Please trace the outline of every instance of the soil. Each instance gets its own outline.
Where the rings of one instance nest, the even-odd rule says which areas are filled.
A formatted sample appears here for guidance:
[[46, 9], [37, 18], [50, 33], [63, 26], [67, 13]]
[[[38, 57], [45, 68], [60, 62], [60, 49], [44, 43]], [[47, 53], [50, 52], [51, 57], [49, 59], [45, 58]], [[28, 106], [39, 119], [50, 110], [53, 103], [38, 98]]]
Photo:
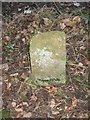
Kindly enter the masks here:
[[[88, 83], [88, 67], [90, 64], [88, 57], [88, 32], [90, 31], [88, 27], [89, 12], [88, 11], [89, 6], [88, 3], [80, 3], [76, 4], [72, 3], [32, 3], [22, 3], [18, 2], [16, 3], [10, 2], [12, 3], [2, 3], [2, 33], [2, 74], [3, 84], [2, 88], [3, 100], [3, 108], [2, 112], [3, 114], [3, 118], [52, 118], [57, 120], [59, 118], [89, 118], [88, 101], [88, 96], [90, 93]], [[66, 40], [67, 44], [67, 64], [66, 66], [67, 80], [66, 84], [54, 85], [47, 84], [43, 86], [42, 82], [32, 81], [30, 83], [30, 77], [31, 71], [29, 53], [30, 41], [33, 35], [37, 34], [38, 32], [55, 31], [55, 30], [62, 31], [66, 32], [67, 38]], [[29, 13], [26, 12], [29, 11]], [[43, 18], [48, 18], [46, 19]]]

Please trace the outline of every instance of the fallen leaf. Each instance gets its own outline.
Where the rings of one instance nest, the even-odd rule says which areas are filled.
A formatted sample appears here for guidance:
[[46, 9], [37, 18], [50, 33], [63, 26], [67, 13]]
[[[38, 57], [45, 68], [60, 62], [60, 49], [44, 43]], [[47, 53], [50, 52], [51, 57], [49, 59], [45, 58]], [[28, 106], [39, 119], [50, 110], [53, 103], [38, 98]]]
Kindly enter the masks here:
[[52, 114], [55, 115], [60, 114], [59, 111], [52, 111]]
[[44, 23], [47, 27], [51, 22], [48, 18], [43, 18], [44, 22]]
[[80, 50], [85, 50], [87, 48], [83, 46], [82, 47], [81, 45]]
[[80, 5], [80, 3], [76, 2], [75, 1], [74, 6], [75, 6], [79, 7]]
[[30, 98], [32, 99], [30, 100], [37, 101], [37, 97], [34, 95], [33, 94]]
[[5, 36], [5, 39], [8, 41], [10, 41], [10, 37], [9, 36]]
[[75, 98], [73, 99], [72, 100], [72, 106], [74, 107], [78, 106], [77, 105], [78, 100]]
[[67, 107], [66, 105], [65, 109], [66, 111], [70, 111], [73, 110], [73, 106]]
[[19, 67], [22, 67], [23, 65], [22, 61], [19, 61], [18, 63]]
[[75, 16], [73, 19], [74, 22], [75, 20], [78, 24], [81, 20], [81, 17], [79, 16]]
[[26, 39], [24, 38], [22, 38], [22, 40], [25, 44]]
[[30, 14], [32, 11], [29, 9], [25, 10], [24, 9], [24, 14]]
[[68, 19], [64, 19], [63, 21], [66, 26], [70, 27], [74, 27], [76, 25], [76, 21], [72, 21]]
[[16, 107], [16, 102], [12, 102], [11, 105], [12, 103], [12, 107]]
[[23, 118], [30, 118], [32, 116], [31, 112], [27, 112], [29, 113], [25, 113], [23, 116]]
[[16, 35], [15, 39], [18, 40], [20, 39], [20, 35], [18, 35], [20, 34]]
[[15, 108], [15, 111], [18, 112], [23, 112], [23, 109], [21, 108]]
[[55, 100], [53, 98], [50, 103], [50, 107], [53, 108], [55, 107]]
[[57, 92], [57, 88], [55, 87], [51, 87], [47, 86], [46, 89], [47, 89], [49, 93], [56, 92]]
[[26, 79], [27, 77], [28, 76], [24, 73], [22, 73], [21, 77], [22, 79]]
[[67, 26], [63, 23], [60, 23], [60, 26], [62, 30]]
[[86, 65], [90, 66], [90, 61], [88, 59], [84, 59], [83, 64]]
[[25, 35], [27, 35], [27, 30], [25, 29], [23, 29], [22, 33]]
[[78, 67], [83, 67], [83, 63], [80, 62], [78, 65]]
[[17, 118], [22, 118], [24, 113], [23, 112], [19, 112], [17, 115]]
[[65, 109], [66, 111], [70, 111], [74, 109], [75, 106], [76, 108], [78, 100], [75, 98], [73, 98], [72, 101], [72, 105], [69, 107], [66, 106]]
[[20, 103], [20, 104], [15, 107], [18, 108], [22, 107], [22, 103]]
[[5, 69], [7, 72], [9, 68], [9, 67], [7, 63], [0, 65], [0, 68]]
[[11, 77], [18, 76], [18, 73], [13, 73], [15, 74], [10, 74]]
[[25, 36], [27, 42], [28, 39], [29, 41], [31, 37], [29, 35]]
[[10, 90], [11, 85], [10, 81], [7, 85], [7, 90]]
[[24, 106], [28, 106], [27, 107], [29, 106], [27, 102], [22, 102], [23, 107]]
[[38, 26], [38, 24], [37, 26], [36, 21], [33, 21], [32, 25], [34, 29], [35, 27], [37, 30]]

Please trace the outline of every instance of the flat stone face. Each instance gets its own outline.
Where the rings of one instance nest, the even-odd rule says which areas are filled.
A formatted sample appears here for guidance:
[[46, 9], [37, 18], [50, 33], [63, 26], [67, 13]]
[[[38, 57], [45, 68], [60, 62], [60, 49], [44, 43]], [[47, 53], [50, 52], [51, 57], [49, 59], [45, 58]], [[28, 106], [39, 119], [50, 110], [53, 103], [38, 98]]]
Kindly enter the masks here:
[[31, 60], [32, 72], [32, 79], [39, 80], [37, 79], [42, 80], [48, 80], [52, 79], [57, 80], [58, 78], [59, 82], [64, 83], [66, 80], [66, 45], [65, 34], [64, 32], [56, 31], [52, 31], [50, 32], [40, 33], [36, 35], [33, 37], [32, 37], [30, 49]]

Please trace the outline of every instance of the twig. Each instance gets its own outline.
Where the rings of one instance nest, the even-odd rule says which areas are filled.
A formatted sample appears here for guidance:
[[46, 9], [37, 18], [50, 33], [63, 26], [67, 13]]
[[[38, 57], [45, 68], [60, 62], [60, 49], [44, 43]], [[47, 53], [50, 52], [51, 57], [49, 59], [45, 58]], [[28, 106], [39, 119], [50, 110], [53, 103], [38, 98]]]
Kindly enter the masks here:
[[62, 14], [62, 13], [57, 6], [54, 0], [52, 0], [56, 8], [58, 13], [61, 14]]
[[35, 112], [39, 107], [40, 103], [40, 101], [34, 109], [33, 112]]

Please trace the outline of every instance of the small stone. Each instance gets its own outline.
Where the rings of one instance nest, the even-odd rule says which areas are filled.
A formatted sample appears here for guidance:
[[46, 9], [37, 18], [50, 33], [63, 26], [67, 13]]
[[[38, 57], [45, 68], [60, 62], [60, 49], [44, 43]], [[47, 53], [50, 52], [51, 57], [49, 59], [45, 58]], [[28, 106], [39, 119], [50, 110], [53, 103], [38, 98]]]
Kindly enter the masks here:
[[75, 2], [74, 5], [75, 6], [79, 7], [80, 5], [80, 3]]

